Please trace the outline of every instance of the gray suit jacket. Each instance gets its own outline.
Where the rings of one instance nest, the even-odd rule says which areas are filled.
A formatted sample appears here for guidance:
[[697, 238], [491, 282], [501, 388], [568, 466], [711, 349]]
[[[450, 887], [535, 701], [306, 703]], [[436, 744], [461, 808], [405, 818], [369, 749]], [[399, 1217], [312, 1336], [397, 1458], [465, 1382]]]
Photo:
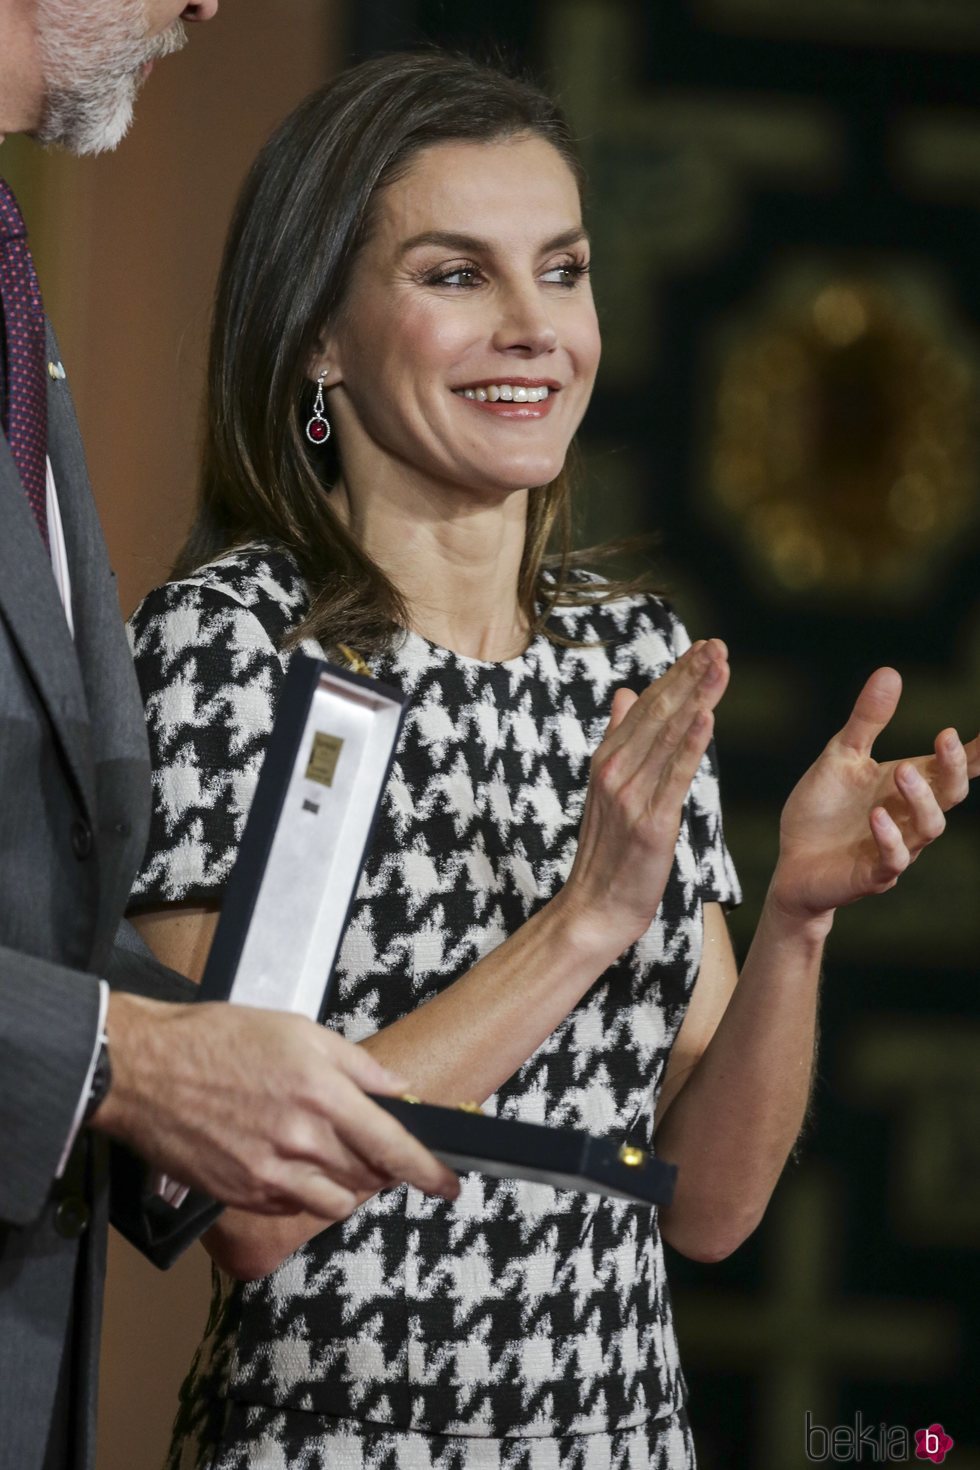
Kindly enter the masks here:
[[[46, 555], [5, 439], [0, 434], [0, 1470], [41, 1470], [60, 1372], [69, 1449], [60, 1463], [82, 1470], [94, 1463], [94, 1403], [108, 1200], [108, 1158], [98, 1139], [83, 1129], [63, 1181], [53, 1179], [92, 1057], [97, 1021], [99, 975], [125, 988], [172, 999], [187, 999], [193, 989], [118, 934], [130, 887], [145, 846], [149, 808], [149, 765], [142, 709], [66, 381], [48, 379], [49, 446], [64, 524], [72, 582], [75, 641], [71, 639]], [[135, 1235], [142, 1205], [130, 1200], [123, 1210]], [[142, 1171], [130, 1168], [126, 1186], [138, 1190]], [[49, 357], [58, 361], [57, 345], [49, 335]]]

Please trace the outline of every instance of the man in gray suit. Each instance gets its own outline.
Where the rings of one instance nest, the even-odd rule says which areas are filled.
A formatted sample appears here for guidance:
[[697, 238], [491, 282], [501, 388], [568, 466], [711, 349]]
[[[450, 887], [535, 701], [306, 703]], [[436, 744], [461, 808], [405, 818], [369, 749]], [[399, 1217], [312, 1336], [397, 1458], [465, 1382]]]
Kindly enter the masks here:
[[[149, 771], [142, 712], [63, 368], [40, 304], [16, 203], [4, 185], [0, 190], [0, 981], [0, 1468], [89, 1467], [93, 1459], [93, 1414], [108, 1192], [107, 1135], [201, 1193], [170, 1226], [141, 1187], [143, 1170], [123, 1161], [118, 1176], [132, 1193], [120, 1202], [120, 1218], [151, 1252], [164, 1259], [208, 1218], [201, 1196], [268, 1213], [307, 1210], [332, 1218], [350, 1212], [357, 1194], [400, 1178], [452, 1198], [457, 1181], [363, 1093], [404, 1087], [358, 1049], [307, 1021], [229, 1006], [191, 1006], [192, 987], [156, 962], [120, 921], [147, 834]], [[85, 153], [114, 145], [126, 130], [136, 89], [153, 62], [184, 43], [184, 22], [211, 18], [218, 0], [0, 0], [0, 134], [24, 131]]]

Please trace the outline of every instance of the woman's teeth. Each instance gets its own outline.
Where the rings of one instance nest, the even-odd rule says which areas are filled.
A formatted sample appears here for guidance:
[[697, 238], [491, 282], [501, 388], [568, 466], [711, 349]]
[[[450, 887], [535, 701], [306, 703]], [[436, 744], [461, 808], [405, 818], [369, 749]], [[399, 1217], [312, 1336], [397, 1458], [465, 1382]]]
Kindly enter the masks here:
[[501, 401], [523, 403], [536, 403], [547, 399], [550, 391], [548, 386], [528, 387], [502, 383], [483, 387], [454, 390], [460, 395], [472, 400], [483, 402], [492, 402]]

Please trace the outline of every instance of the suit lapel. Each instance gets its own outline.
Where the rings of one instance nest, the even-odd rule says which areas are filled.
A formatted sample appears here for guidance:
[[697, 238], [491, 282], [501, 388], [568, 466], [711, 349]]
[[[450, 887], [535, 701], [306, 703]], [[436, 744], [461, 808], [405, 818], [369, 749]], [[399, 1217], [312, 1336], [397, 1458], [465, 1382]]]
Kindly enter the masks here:
[[[68, 554], [75, 628], [75, 649], [83, 683], [96, 758], [101, 763], [118, 760], [148, 762], [147, 741], [143, 711], [102, 530], [91, 491], [82, 442], [66, 379], [49, 380], [48, 405], [48, 440]], [[57, 344], [49, 328], [48, 349], [52, 361], [59, 361]]]
[[41, 540], [5, 437], [0, 433], [0, 511], [3, 533], [0, 537], [0, 608], [53, 726], [89, 817], [94, 817], [95, 789], [86, 700], [79, 666], [45, 548]]

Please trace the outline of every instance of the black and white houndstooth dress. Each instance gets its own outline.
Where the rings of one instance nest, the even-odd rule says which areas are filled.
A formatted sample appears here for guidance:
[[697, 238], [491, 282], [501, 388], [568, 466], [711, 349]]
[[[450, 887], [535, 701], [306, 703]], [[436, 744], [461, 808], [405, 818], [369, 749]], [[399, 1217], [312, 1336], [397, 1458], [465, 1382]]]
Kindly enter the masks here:
[[[386, 1191], [291, 1256], [270, 1277], [243, 1285], [216, 1271], [210, 1321], [180, 1398], [170, 1470], [591, 1470], [687, 1470], [694, 1462], [656, 1214], [628, 1203], [470, 1174], [456, 1204], [430, 1200], [409, 1186]], [[355, 1042], [392, 1023], [462, 975], [556, 893], [571, 868], [593, 750], [601, 739], [616, 686], [646, 687], [688, 644], [682, 626], [658, 599], [640, 595], [601, 607], [561, 610], [555, 624], [588, 647], [562, 648], [539, 636], [521, 656], [497, 664], [460, 656], [412, 634], [373, 664], [377, 676], [404, 689], [412, 701], [343, 949], [332, 1024]], [[155, 767], [151, 840], [135, 892], [136, 906], [220, 900], [251, 800], [287, 658], [277, 651], [308, 605], [296, 564], [280, 550], [259, 545], [235, 552], [187, 579], [153, 591], [131, 620], [132, 641], [146, 708]], [[703, 901], [738, 902], [738, 884], [723, 840], [714, 757], [706, 759], [690, 793], [664, 902], [647, 934], [598, 979], [563, 1023], [485, 1106], [501, 1115], [581, 1128], [650, 1145], [653, 1104], [701, 962]]]

